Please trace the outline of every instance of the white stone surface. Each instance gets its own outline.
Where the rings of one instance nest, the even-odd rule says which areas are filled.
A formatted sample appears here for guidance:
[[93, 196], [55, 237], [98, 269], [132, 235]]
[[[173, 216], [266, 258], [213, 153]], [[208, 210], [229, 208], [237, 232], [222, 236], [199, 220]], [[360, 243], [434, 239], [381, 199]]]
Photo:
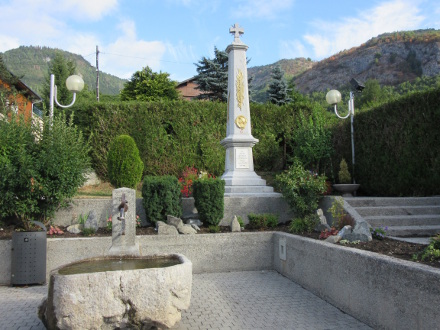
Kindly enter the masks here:
[[246, 52], [248, 48], [240, 39], [240, 34], [244, 34], [244, 30], [236, 23], [229, 31], [234, 34], [234, 41], [227, 47], [226, 51], [228, 54], [228, 97], [227, 104], [228, 110], [227, 121], [226, 138], [221, 141], [221, 145], [226, 149], [225, 166], [225, 171], [221, 178], [225, 181], [225, 193], [251, 193], [247, 187], [262, 187], [254, 193], [269, 192], [273, 192], [273, 188], [268, 191], [264, 191], [267, 182], [255, 173], [253, 160], [252, 147], [259, 141], [251, 135], [251, 120], [249, 104], [248, 82]]
[[45, 304], [45, 316], [46, 326], [50, 329], [110, 329], [130, 327], [143, 328], [150, 328], [147, 326], [171, 327], [181, 319], [181, 310], [187, 309], [190, 303], [192, 284], [192, 263], [182, 255], [174, 254], [182, 263], [174, 266], [162, 268], [152, 268], [133, 270], [101, 272], [84, 274], [68, 275], [60, 275], [57, 270], [52, 272], [50, 281], [48, 298]]
[[238, 221], [237, 216], [233, 216], [235, 217], [233, 218], [230, 226], [231, 228], [231, 232], [239, 232], [241, 231], [241, 227]]
[[[118, 189], [113, 190], [112, 195], [112, 244], [109, 250], [109, 255], [140, 255], [139, 247], [136, 243], [136, 193], [134, 189], [127, 188], [123, 187]], [[119, 220], [120, 214], [119, 206], [120, 206], [122, 200], [122, 196], [124, 196], [128, 206], [128, 210], [124, 214], [125, 220]]]
[[197, 232], [197, 231], [194, 227], [193, 229], [193, 225], [185, 224], [178, 228], [178, 230], [180, 234], [189, 235], [196, 234]]
[[176, 227], [172, 225], [169, 225], [164, 222], [160, 221], [159, 221], [156, 223], [157, 227], [158, 235], [179, 235], [179, 233]]

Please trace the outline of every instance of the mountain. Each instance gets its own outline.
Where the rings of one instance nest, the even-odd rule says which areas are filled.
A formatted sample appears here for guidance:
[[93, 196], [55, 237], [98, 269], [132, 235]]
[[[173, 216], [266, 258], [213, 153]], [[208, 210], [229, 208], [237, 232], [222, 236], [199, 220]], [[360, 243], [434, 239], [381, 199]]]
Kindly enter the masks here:
[[[66, 60], [73, 60], [76, 64], [77, 71], [83, 78], [89, 89], [94, 91], [96, 88], [96, 68], [92, 65], [80, 55], [74, 54], [63, 50], [37, 46], [21, 46], [18, 48], [10, 50], [3, 53], [3, 59], [6, 66], [14, 75], [18, 77], [27, 85], [38, 94], [42, 94], [44, 84], [45, 80], [48, 75], [49, 64], [55, 57], [56, 52], [61, 52]], [[111, 95], [118, 95], [123, 86], [126, 81], [117, 77], [100, 71], [99, 84], [100, 94]]]
[[[286, 80], [294, 83], [297, 90], [304, 94], [333, 89], [342, 89], [348, 86], [352, 77], [361, 82], [365, 82], [369, 79], [376, 79], [381, 85], [395, 86], [404, 82], [412, 82], [419, 77], [432, 77], [440, 74], [440, 30], [428, 29], [422, 30], [387, 33], [378, 36], [357, 47], [342, 51], [330, 57], [318, 62], [303, 58], [289, 59], [284, 59], [272, 64], [248, 68], [248, 77], [252, 79], [250, 87], [252, 99], [257, 102], [266, 102], [268, 97], [267, 90], [271, 80], [271, 74], [274, 67], [279, 65], [284, 72]], [[7, 51], [3, 54], [3, 59], [8, 69], [22, 80], [37, 93], [41, 93], [48, 70], [48, 64], [55, 56], [55, 52], [62, 52], [66, 59], [73, 60], [77, 63], [77, 71], [81, 73], [90, 90], [94, 90], [96, 82], [96, 69], [81, 56], [61, 50], [46, 47], [22, 46], [18, 48]], [[126, 80], [100, 72], [100, 90], [101, 94], [115, 95], [119, 93]]]
[[291, 80], [294, 77], [312, 68], [314, 63], [310, 59], [300, 58], [294, 59], [283, 59], [273, 64], [261, 66], [252, 67], [248, 68], [248, 77], [252, 78], [251, 84], [252, 98], [254, 101], [263, 103], [268, 99], [267, 90], [269, 85], [271, 81], [271, 75], [272, 71], [275, 66], [280, 66], [284, 73], [287, 81]]
[[267, 99], [267, 90], [271, 80], [271, 73], [274, 65], [280, 65], [285, 74], [286, 81], [293, 80], [296, 89], [304, 94], [308, 94], [319, 91], [326, 91], [330, 89], [341, 89], [348, 86], [351, 78], [356, 78], [359, 82], [364, 82], [369, 79], [376, 79], [382, 85], [395, 86], [407, 81], [412, 82], [418, 77], [426, 76], [432, 77], [440, 74], [440, 30], [430, 29], [422, 30], [387, 33], [378, 36], [357, 47], [342, 51], [324, 60], [317, 62], [302, 58], [290, 59], [284, 59], [273, 64], [248, 68], [248, 76], [254, 78], [251, 82], [252, 100], [264, 103]]
[[295, 77], [294, 82], [299, 91], [306, 94], [318, 91], [325, 91], [329, 89], [340, 88], [348, 85], [352, 77], [363, 83], [369, 79], [375, 79], [382, 85], [395, 86], [404, 82], [412, 82], [418, 77], [426, 76], [432, 77], [440, 74], [440, 30], [423, 30], [387, 33], [371, 39], [364, 44], [341, 52], [314, 64], [311, 68]]

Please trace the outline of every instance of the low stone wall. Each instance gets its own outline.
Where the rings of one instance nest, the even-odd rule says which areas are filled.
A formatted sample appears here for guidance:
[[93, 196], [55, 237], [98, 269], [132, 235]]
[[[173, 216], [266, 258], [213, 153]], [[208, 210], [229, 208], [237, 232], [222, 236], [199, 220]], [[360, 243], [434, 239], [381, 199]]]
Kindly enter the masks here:
[[[185, 255], [193, 264], [193, 273], [259, 270], [275, 270], [352, 316], [377, 329], [436, 329], [440, 323], [440, 314], [437, 309], [440, 304], [440, 269], [434, 268], [373, 253], [279, 232], [262, 232], [258, 233], [237, 233], [166, 236], [137, 236], [137, 241], [143, 255], [162, 253], [179, 253]], [[111, 237], [103, 238], [78, 238], [72, 239], [48, 238], [47, 261], [47, 275], [50, 270], [65, 264], [82, 259], [106, 255], [111, 243]], [[0, 285], [10, 285], [11, 240], [0, 240]]]
[[376, 329], [436, 329], [440, 323], [440, 314], [438, 310], [440, 303], [440, 269], [401, 260], [374, 253], [341, 246], [288, 234], [280, 233], [274, 233], [274, 269], [315, 294], [356, 318]]
[[[139, 245], [142, 255], [179, 253], [184, 255], [192, 261], [194, 273], [258, 270], [272, 269], [273, 252], [272, 233], [263, 233], [200, 234], [194, 235], [164, 236], [154, 235], [137, 236], [136, 241]], [[47, 238], [47, 281], [50, 271], [66, 264], [88, 258], [101, 257], [107, 255], [111, 244], [111, 237], [105, 237], [91, 238]], [[11, 274], [11, 240], [0, 240], [0, 285], [9, 285]]]
[[[250, 196], [224, 197], [224, 219], [228, 220], [232, 219], [234, 215], [241, 216], [246, 225], [249, 221], [247, 215], [250, 213], [271, 213], [278, 214], [279, 218], [279, 222], [285, 222], [291, 220], [293, 216], [289, 209], [288, 205], [280, 194], [274, 194], [270, 197], [264, 196]], [[69, 206], [56, 212], [53, 221], [55, 225], [66, 226], [79, 223], [79, 216], [87, 216], [90, 211], [94, 211], [98, 219], [98, 223], [100, 227], [105, 227], [107, 219], [112, 212], [112, 203], [111, 198], [99, 198], [94, 199], [74, 199]], [[182, 198], [183, 217], [190, 218], [198, 218], [197, 210], [194, 205], [194, 198]], [[136, 198], [136, 214], [139, 215], [143, 224], [147, 224], [142, 198]]]

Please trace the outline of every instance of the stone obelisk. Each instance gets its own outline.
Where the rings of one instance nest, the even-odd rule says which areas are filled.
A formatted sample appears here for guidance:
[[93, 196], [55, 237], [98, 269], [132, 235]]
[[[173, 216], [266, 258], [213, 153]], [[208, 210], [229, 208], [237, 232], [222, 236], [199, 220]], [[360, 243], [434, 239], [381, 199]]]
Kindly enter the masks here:
[[221, 177], [225, 182], [225, 195], [238, 194], [250, 194], [273, 193], [273, 188], [266, 186], [266, 181], [256, 174], [254, 170], [252, 147], [259, 141], [251, 135], [251, 121], [249, 103], [248, 83], [246, 53], [248, 46], [243, 43], [240, 39], [240, 35], [245, 32], [237, 23], [228, 31], [234, 35], [234, 41], [226, 49], [228, 56], [228, 79], [227, 122], [226, 138], [219, 143], [226, 149], [225, 172]]

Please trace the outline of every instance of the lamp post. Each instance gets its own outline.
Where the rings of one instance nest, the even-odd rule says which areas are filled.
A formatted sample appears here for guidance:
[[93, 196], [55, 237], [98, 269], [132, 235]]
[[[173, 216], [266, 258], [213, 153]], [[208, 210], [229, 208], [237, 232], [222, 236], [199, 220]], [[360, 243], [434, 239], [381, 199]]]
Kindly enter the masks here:
[[58, 102], [57, 97], [57, 87], [55, 84], [55, 78], [54, 74], [51, 74], [50, 79], [50, 120], [52, 121], [54, 113], [54, 103], [63, 108], [67, 108], [71, 106], [75, 103], [76, 99], [76, 93], [82, 91], [84, 87], [84, 82], [81, 77], [77, 75], [73, 75], [69, 76], [66, 80], [66, 85], [67, 89], [73, 93], [73, 98], [72, 102], [68, 105], [62, 105]]
[[[337, 109], [337, 105], [341, 100], [341, 93], [337, 90], [330, 90], [326, 95], [326, 100], [328, 104], [334, 105], [334, 111], [337, 117], [341, 119], [345, 119], [351, 116], [351, 136], [352, 158], [352, 174], [353, 184], [355, 184], [355, 156], [354, 135], [354, 128], [353, 124], [354, 120], [354, 92], [350, 90], [350, 98], [348, 104], [348, 112], [346, 116], [342, 116], [338, 113]], [[365, 87], [353, 78], [350, 82], [356, 90], [356, 91], [361, 92]]]

